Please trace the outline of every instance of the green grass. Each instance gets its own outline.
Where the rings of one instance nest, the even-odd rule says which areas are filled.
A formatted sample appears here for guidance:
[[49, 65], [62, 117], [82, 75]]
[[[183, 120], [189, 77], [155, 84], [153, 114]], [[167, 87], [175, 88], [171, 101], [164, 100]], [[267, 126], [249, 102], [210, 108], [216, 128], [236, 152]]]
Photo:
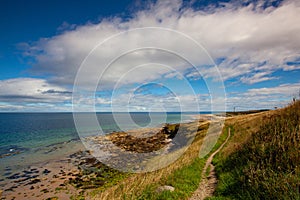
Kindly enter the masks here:
[[[162, 180], [160, 184], [153, 184], [148, 186], [137, 199], [141, 200], [145, 199], [150, 200], [177, 200], [188, 199], [194, 192], [199, 186], [202, 177], [201, 176], [205, 163], [210, 154], [213, 152], [220, 147], [222, 143], [226, 140], [228, 134], [226, 129], [223, 134], [219, 138], [216, 144], [209, 155], [203, 158], [197, 158], [189, 165], [182, 167], [175, 171], [169, 176], [164, 180]], [[167, 191], [162, 192], [157, 194], [156, 189], [161, 185], [169, 185], [174, 187], [175, 189], [173, 192]], [[125, 195], [123, 199], [133, 199], [130, 197]]]
[[[261, 125], [258, 131], [254, 132], [248, 140], [243, 146], [227, 156], [222, 156], [218, 155], [214, 160], [219, 181], [216, 192], [216, 196], [209, 199], [296, 199], [300, 199], [300, 195], [299, 191], [300, 187], [300, 100], [283, 109], [264, 117], [261, 121]], [[235, 129], [239, 129], [235, 126], [231, 129], [233, 134]]]
[[152, 185], [148, 186], [138, 198], [139, 199], [147, 199], [152, 200], [157, 199], [184, 199], [191, 195], [195, 189], [196, 190], [200, 181], [201, 177], [201, 172], [203, 167], [205, 163], [205, 159], [196, 158], [194, 162], [190, 165], [184, 167], [177, 170], [165, 180], [163, 182], [162, 180], [163, 185], [169, 185], [174, 187], [175, 191], [174, 192], [166, 191], [159, 193], [156, 192], [158, 185]]
[[206, 170], [206, 171], [205, 175], [208, 176], [209, 176], [210, 170], [211, 169], [210, 165], [209, 165]]

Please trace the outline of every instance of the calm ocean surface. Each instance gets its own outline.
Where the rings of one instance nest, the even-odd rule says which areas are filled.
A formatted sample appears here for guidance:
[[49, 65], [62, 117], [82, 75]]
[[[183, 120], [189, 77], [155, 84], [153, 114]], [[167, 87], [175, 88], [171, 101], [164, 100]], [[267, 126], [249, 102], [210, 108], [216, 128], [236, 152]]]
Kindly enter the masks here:
[[[75, 147], [80, 141], [74, 122], [72, 113], [0, 113], [0, 170], [2, 170], [9, 166], [21, 166], [26, 164], [29, 165], [34, 163], [43, 162], [61, 155], [63, 153], [75, 151]], [[104, 133], [108, 133], [114, 131], [119, 131], [120, 129], [125, 130], [136, 128], [136, 124], [141, 127], [150, 126], [154, 127], [166, 122], [171, 123], [190, 121], [196, 113], [186, 113], [182, 114], [178, 113], [168, 113], [165, 117], [160, 113], [137, 113], [130, 113], [131, 119], [135, 122], [135, 126], [127, 122], [128, 115], [121, 113], [113, 114], [119, 118], [117, 125], [112, 113], [97, 113], [98, 120]], [[100, 132], [97, 127], [86, 127], [88, 132], [92, 135], [98, 134]], [[84, 118], [86, 114], [83, 113], [79, 115]], [[165, 119], [167, 120], [162, 120], [160, 115]]]

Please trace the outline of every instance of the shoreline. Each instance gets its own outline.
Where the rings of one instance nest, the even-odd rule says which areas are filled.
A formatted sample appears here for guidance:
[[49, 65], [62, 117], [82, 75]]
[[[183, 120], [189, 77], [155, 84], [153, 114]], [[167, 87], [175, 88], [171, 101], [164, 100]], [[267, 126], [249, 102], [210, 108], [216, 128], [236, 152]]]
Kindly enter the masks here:
[[[90, 152], [87, 151], [81, 140], [75, 142], [78, 146], [68, 153], [64, 152], [65, 153], [57, 158], [46, 160], [48, 161], [28, 165], [27, 167], [20, 168], [19, 172], [12, 173], [11, 169], [5, 167], [4, 171], [5, 178], [0, 181], [1, 190], [0, 188], [1, 199], [22, 199], [29, 198], [44, 199], [51, 198], [68, 199], [72, 196], [77, 196], [82, 194], [85, 190], [100, 187], [110, 181], [110, 179], [126, 176], [126, 174], [106, 166], [92, 156]], [[146, 139], [150, 136], [153, 136], [158, 130], [162, 130], [162, 127], [155, 127], [151, 128], [141, 128], [127, 131], [125, 132], [136, 137], [140, 140]], [[195, 115], [195, 118], [190, 120], [189, 122], [184, 122], [181, 124], [191, 123], [200, 120], [207, 120], [211, 118], [211, 115]], [[107, 180], [102, 180], [100, 172], [102, 168], [109, 173]], [[58, 148], [54, 145], [49, 145], [55, 149], [53, 149], [54, 152], [59, 151], [63, 151], [66, 143], [61, 143], [62, 149]], [[167, 145], [170, 141], [165, 137], [158, 144], [162, 146]], [[99, 137], [111, 137], [121, 132], [113, 132]], [[145, 143], [152, 143], [152, 139]], [[75, 145], [71, 142], [66, 145]], [[94, 139], [100, 136], [92, 136]], [[84, 175], [85, 172], [88, 175]]]
[[[24, 199], [29, 198], [44, 199], [56, 196], [62, 199], [69, 199], [69, 197], [77, 194], [76, 188], [73, 188], [66, 184], [70, 177], [74, 177], [78, 172], [78, 167], [74, 165], [74, 161], [70, 156], [71, 153], [74, 152], [69, 149], [56, 149], [53, 151], [57, 151], [53, 158], [45, 158], [44, 161], [40, 162], [25, 161], [16, 166], [12, 163], [4, 167], [2, 177], [3, 177], [0, 182], [0, 186], [1, 194], [0, 199]], [[80, 149], [84, 149], [82, 143], [79, 142], [75, 143], [71, 143], [77, 153]], [[23, 158], [21, 154], [18, 154], [19, 158]], [[23, 162], [20, 159], [19, 162]], [[18, 164], [18, 161], [14, 162]], [[68, 191], [68, 194], [65, 193]]]

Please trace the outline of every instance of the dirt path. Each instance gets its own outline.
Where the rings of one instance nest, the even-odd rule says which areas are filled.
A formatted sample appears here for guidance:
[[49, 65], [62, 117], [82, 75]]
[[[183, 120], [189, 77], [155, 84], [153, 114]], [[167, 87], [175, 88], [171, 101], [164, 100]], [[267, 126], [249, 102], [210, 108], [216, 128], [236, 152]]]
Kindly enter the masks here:
[[[208, 158], [202, 172], [202, 180], [199, 185], [198, 189], [195, 191], [193, 195], [189, 200], [202, 200], [206, 198], [207, 197], [212, 196], [216, 188], [217, 183], [217, 179], [214, 165], [212, 165], [212, 161], [214, 156], [220, 151], [227, 142], [230, 137], [230, 127], [228, 130], [228, 135], [226, 139], [222, 145]], [[206, 174], [208, 167], [210, 167], [209, 170], [209, 174], [207, 177]]]

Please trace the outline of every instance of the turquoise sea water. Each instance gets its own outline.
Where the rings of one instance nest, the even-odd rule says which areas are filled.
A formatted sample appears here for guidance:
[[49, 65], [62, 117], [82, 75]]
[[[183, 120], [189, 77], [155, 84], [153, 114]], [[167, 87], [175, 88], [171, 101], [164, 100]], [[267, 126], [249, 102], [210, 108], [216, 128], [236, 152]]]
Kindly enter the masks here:
[[[79, 147], [82, 147], [74, 122], [72, 113], [0, 113], [0, 177], [2, 172], [6, 167], [13, 168], [21, 168], [25, 165], [29, 165], [54, 159], [60, 156], [77, 151]], [[187, 113], [183, 114], [179, 113], [169, 113], [165, 114], [161, 113], [132, 113], [128, 114], [120, 113], [97, 113], [97, 118], [102, 130], [102, 132], [107, 133], [115, 131], [134, 129], [138, 127], [155, 126], [159, 126], [164, 123], [175, 123], [192, 120], [190, 119], [198, 113]], [[99, 134], [101, 132], [98, 127], [87, 126], [85, 131], [93, 135]], [[79, 114], [84, 120], [88, 115], [84, 113]], [[133, 123], [128, 123], [128, 117], [130, 117]], [[118, 119], [118, 124], [114, 119], [114, 117]], [[86, 120], [89, 121], [88, 117]]]

